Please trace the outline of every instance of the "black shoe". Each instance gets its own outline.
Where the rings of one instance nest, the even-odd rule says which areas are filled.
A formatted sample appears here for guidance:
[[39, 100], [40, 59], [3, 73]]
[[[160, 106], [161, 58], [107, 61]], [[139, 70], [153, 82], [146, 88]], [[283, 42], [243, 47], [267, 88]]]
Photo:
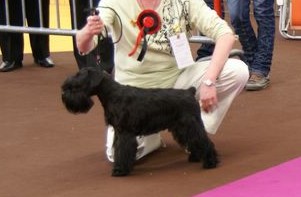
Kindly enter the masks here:
[[21, 62], [11, 61], [4, 61], [0, 66], [0, 72], [7, 72], [15, 70], [21, 68], [23, 66]]
[[35, 63], [40, 65], [42, 67], [49, 68], [54, 67], [54, 64], [51, 58], [49, 57], [39, 60], [35, 60]]

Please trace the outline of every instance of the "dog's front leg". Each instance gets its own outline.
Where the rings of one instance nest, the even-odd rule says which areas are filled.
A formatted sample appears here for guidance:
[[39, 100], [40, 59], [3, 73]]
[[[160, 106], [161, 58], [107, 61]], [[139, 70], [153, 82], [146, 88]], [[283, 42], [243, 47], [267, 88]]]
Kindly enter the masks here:
[[112, 172], [112, 176], [125, 176], [129, 174], [133, 168], [136, 157], [137, 145], [136, 136], [132, 134], [125, 131], [120, 132], [116, 132], [116, 129], [115, 131], [114, 152], [114, 164]]

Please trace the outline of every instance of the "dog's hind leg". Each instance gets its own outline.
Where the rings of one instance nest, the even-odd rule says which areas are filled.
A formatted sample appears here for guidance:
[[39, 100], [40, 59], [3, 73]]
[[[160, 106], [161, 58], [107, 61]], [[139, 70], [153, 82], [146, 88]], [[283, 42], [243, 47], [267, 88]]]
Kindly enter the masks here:
[[196, 162], [203, 161], [203, 168], [215, 168], [219, 162], [217, 157], [217, 153], [214, 146], [213, 142], [209, 138], [203, 126], [198, 121], [188, 120], [185, 117], [185, 122], [177, 122], [175, 127], [171, 131], [175, 140], [182, 146], [186, 148], [189, 153], [188, 162]]
[[125, 131], [121, 132], [123, 133], [115, 132], [114, 149], [114, 162], [112, 172], [112, 176], [125, 176], [129, 174], [132, 171], [136, 157], [137, 145], [136, 136], [130, 133], [124, 132]]
[[[216, 150], [214, 144], [207, 135], [205, 135], [201, 134], [201, 138], [199, 147], [201, 148], [201, 152], [203, 164], [203, 168], [204, 168], [208, 169], [217, 167], [218, 163], [219, 163], [217, 151]], [[191, 154], [189, 159], [192, 159], [193, 155], [192, 156]], [[192, 148], [191, 152], [193, 153], [194, 151]], [[204, 132], [206, 132], [205, 129]], [[196, 145], [195, 147], [197, 147]], [[197, 150], [196, 152], [198, 152]]]

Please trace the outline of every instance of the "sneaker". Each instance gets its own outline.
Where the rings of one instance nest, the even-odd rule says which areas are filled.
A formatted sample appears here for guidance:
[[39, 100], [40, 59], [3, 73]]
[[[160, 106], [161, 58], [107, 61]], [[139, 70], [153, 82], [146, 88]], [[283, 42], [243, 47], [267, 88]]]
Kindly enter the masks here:
[[266, 77], [261, 74], [255, 73], [251, 73], [251, 75], [245, 87], [246, 90], [252, 91], [261, 90], [265, 88], [269, 85], [270, 81], [269, 76]]

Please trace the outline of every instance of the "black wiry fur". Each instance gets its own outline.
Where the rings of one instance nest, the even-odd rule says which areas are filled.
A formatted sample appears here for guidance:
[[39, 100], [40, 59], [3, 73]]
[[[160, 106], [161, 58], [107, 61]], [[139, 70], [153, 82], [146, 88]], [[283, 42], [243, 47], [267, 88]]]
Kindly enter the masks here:
[[191, 162], [198, 162], [202, 160], [204, 168], [215, 168], [218, 163], [217, 153], [212, 142], [207, 135], [201, 119], [199, 105], [195, 98], [195, 88], [191, 88], [187, 90], [177, 89], [145, 89], [122, 85], [116, 82], [109, 76], [100, 70], [95, 68], [82, 68], [76, 75], [67, 78], [62, 87], [62, 100], [68, 110], [72, 113], [85, 113], [93, 106], [93, 102], [90, 96], [97, 95], [104, 109], [106, 123], [112, 125], [115, 131], [114, 148], [114, 166], [112, 170], [112, 176], [124, 176], [129, 174], [133, 168], [135, 160], [137, 145], [136, 136], [153, 134], [162, 130], [167, 129], [171, 132], [175, 140], [182, 146], [187, 149], [190, 154], [188, 160]]

